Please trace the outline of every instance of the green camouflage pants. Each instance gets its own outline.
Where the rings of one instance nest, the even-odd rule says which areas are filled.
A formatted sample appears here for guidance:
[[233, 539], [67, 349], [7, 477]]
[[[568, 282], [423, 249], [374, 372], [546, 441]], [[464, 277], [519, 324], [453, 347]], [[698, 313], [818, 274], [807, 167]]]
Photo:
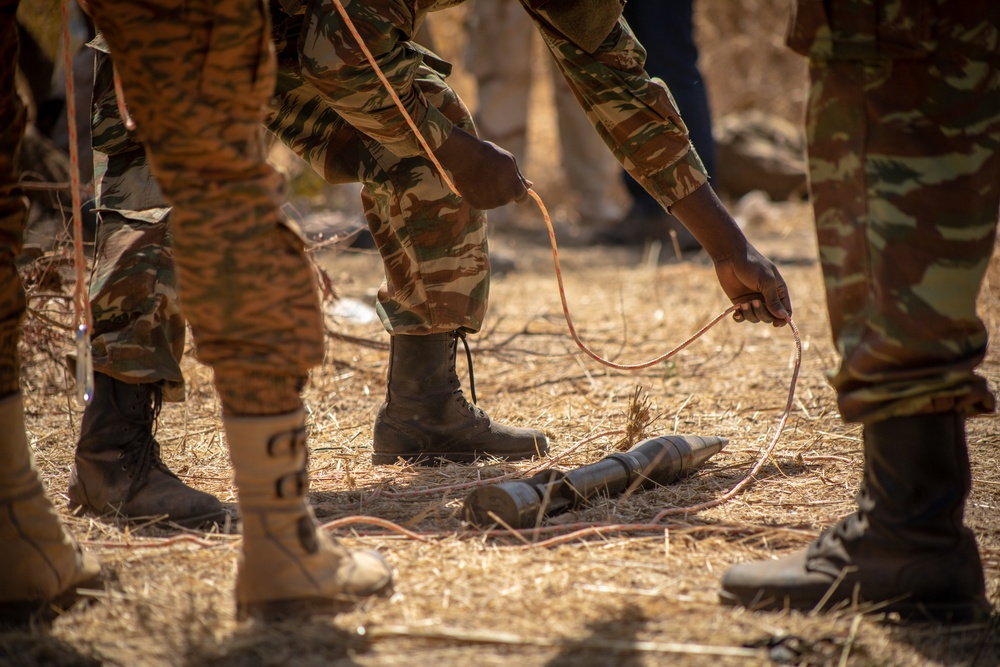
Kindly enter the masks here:
[[[217, 390], [227, 413], [253, 415], [286, 413], [302, 406], [299, 393], [310, 368], [323, 360], [322, 324], [314, 276], [298, 236], [288, 227], [279, 207], [283, 201], [283, 178], [265, 162], [262, 138], [263, 109], [274, 88], [274, 59], [266, 10], [259, 0], [196, 0], [179, 3], [174, 0], [90, 0], [93, 17], [117, 58], [126, 100], [137, 124], [137, 133], [150, 149], [152, 170], [168, 199], [176, 206], [172, 214], [174, 265], [186, 317], [191, 324], [200, 359], [213, 368]], [[105, 318], [113, 303], [98, 309]], [[135, 243], [122, 242], [117, 248], [135, 247]], [[170, 258], [162, 253], [152, 266]], [[123, 324], [133, 315], [122, 312]]]
[[23, 230], [27, 213], [27, 200], [13, 189], [18, 180], [17, 153], [26, 122], [26, 112], [16, 92], [15, 79], [18, 43], [15, 15], [20, 0], [0, 0], [0, 399], [19, 391], [20, 369], [18, 351], [21, 324], [25, 310], [25, 297], [15, 262], [20, 253]]
[[[844, 420], [868, 422], [927, 412], [959, 411], [970, 414], [992, 411], [996, 403], [986, 381], [974, 372], [986, 352], [987, 331], [976, 313], [976, 298], [993, 249], [1000, 206], [1000, 3], [951, 3], [938, 0], [931, 11], [932, 20], [880, 26], [876, 40], [847, 34], [836, 25], [809, 35], [810, 8], [802, 6], [790, 44], [812, 55], [807, 127], [810, 179], [832, 331], [842, 360], [829, 374]], [[864, 16], [863, 11], [849, 17], [841, 4], [844, 21]]]
[[[487, 305], [489, 282], [485, 213], [471, 208], [447, 188], [429, 159], [420, 154], [410, 157], [399, 157], [383, 144], [362, 133], [329, 106], [312, 82], [303, 76], [298, 47], [304, 19], [300, 15], [284, 21], [286, 38], [278, 39], [279, 79], [266, 127], [331, 183], [361, 182], [366, 219], [382, 259], [386, 278], [378, 293], [377, 309], [387, 330], [393, 334], [421, 334], [442, 333], [462, 328], [473, 333], [481, 328]], [[413, 82], [435, 110], [454, 125], [475, 133], [470, 114], [462, 101], [436, 70], [421, 64]], [[423, 60], [447, 73], [450, 67], [426, 53]], [[329, 78], [340, 80], [334, 73]]]
[[92, 133], [95, 159], [96, 200], [100, 223], [97, 230], [95, 264], [90, 286], [91, 305], [94, 323], [92, 342], [94, 369], [121, 380], [133, 382], [163, 382], [165, 396], [172, 401], [183, 398], [183, 377], [179, 365], [185, 346], [185, 321], [181, 313], [174, 265], [172, 232], [167, 220], [170, 209], [150, 169], [144, 148], [134, 133], [127, 132], [119, 114], [114, 87], [112, 61], [104, 51], [96, 51]]

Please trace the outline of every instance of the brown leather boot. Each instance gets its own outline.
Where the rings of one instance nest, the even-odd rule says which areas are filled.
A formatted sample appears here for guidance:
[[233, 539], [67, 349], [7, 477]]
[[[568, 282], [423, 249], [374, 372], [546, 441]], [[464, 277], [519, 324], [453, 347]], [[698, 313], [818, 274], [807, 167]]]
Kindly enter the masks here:
[[809, 548], [776, 560], [735, 565], [723, 577], [720, 594], [722, 601], [755, 609], [785, 609], [813, 610], [821, 603], [828, 609], [854, 601], [877, 604], [872, 611], [893, 611], [912, 620], [962, 621], [986, 617], [990, 610], [984, 591], [984, 575], [974, 535], [963, 523], [964, 504], [972, 484], [964, 430], [964, 417], [954, 412], [894, 418], [864, 426], [865, 460], [864, 478], [858, 496], [858, 510], [824, 532]]
[[160, 446], [154, 436], [161, 398], [159, 385], [150, 383], [129, 384], [100, 373], [94, 373], [94, 397], [85, 409], [68, 490], [71, 507], [82, 506], [101, 515], [109, 514], [128, 519], [165, 516], [168, 520], [184, 526], [195, 527], [224, 521], [226, 514], [221, 504], [214, 496], [188, 487], [169, 470], [160, 458]]
[[237, 616], [271, 619], [314, 612], [342, 612], [370, 597], [390, 595], [392, 591], [392, 571], [377, 552], [369, 550], [349, 550], [319, 530], [306, 497], [308, 489], [306, 436], [303, 411], [283, 415], [258, 417], [226, 417], [225, 426], [238, 490], [243, 532], [243, 544], [236, 585]]
[[396, 335], [391, 337], [386, 398], [375, 420], [373, 440], [373, 464], [378, 465], [391, 464], [400, 459], [425, 463], [438, 461], [471, 462], [479, 458], [526, 459], [547, 455], [549, 444], [544, 432], [536, 429], [513, 427], [492, 422], [488, 414], [465, 399], [456, 370], [457, 339], [465, 335], [457, 332], [427, 335]]
[[45, 494], [42, 481], [33, 463], [25, 434], [22, 401], [19, 393], [0, 399], [0, 546], [0, 626], [16, 626], [49, 621], [78, 600], [78, 589], [100, 585], [101, 567], [96, 557], [82, 550], [65, 530], [52, 504]]

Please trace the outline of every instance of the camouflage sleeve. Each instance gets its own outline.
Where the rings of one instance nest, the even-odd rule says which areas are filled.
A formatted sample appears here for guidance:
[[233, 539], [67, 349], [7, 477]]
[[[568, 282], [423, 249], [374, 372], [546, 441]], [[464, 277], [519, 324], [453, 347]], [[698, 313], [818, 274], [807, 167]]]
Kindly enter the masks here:
[[666, 208], [688, 195], [707, 182], [706, 170], [690, 142], [688, 130], [681, 118], [670, 92], [661, 80], [650, 77], [644, 70], [646, 53], [623, 18], [593, 53], [588, 53], [569, 40], [545, 20], [544, 13], [531, 10], [526, 0], [520, 0], [533, 19], [556, 63], [593, 125], [622, 166], [653, 196]]
[[[319, 92], [337, 113], [357, 129], [374, 139], [398, 157], [412, 157], [425, 152], [330, 0], [313, 0], [307, 8], [306, 25], [300, 40], [300, 55], [303, 75]], [[424, 52], [409, 41], [415, 31], [418, 14], [411, 0], [370, 0], [366, 2], [345, 3], [347, 12], [378, 64], [431, 148], [436, 149], [450, 134], [454, 125], [432, 105], [414, 82], [424, 60]]]

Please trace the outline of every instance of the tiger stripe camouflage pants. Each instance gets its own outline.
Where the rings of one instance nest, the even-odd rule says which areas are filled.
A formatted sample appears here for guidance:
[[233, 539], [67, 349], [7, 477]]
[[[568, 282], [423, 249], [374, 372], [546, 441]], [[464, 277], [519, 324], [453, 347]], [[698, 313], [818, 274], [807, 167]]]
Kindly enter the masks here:
[[[260, 0], [134, 0], [89, 0], [93, 17], [118, 60], [125, 98], [137, 124], [137, 132], [150, 150], [152, 171], [172, 204], [173, 262], [187, 319], [191, 324], [200, 359], [212, 368], [224, 411], [230, 414], [260, 415], [285, 413], [301, 408], [300, 391], [310, 368], [323, 361], [322, 323], [315, 279], [298, 235], [288, 228], [280, 207], [284, 200], [282, 177], [267, 164], [263, 151], [262, 112], [274, 89], [275, 71], [268, 15]], [[135, 244], [120, 244], [125, 254]]]
[[901, 58], [812, 58], [807, 124], [810, 179], [832, 331], [842, 360], [829, 374], [844, 420], [866, 422], [927, 412], [959, 411], [968, 414], [993, 411], [996, 403], [986, 380], [975, 372], [986, 352], [987, 330], [976, 314], [976, 299], [993, 250], [1000, 207], [1000, 3], [937, 3], [934, 22], [936, 45], [924, 54]]

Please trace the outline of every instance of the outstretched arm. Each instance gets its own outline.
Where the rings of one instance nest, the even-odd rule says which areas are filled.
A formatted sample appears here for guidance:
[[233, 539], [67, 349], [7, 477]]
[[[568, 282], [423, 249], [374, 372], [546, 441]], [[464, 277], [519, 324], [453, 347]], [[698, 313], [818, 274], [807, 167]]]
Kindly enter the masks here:
[[732, 303], [740, 305], [733, 318], [738, 321], [769, 322], [776, 326], [783, 326], [791, 316], [792, 309], [786, 284], [774, 264], [758, 252], [748, 240], [707, 183], [673, 205], [670, 210], [696, 237], [713, 261], [720, 284]]
[[776, 267], [752, 246], [708, 185], [704, 167], [690, 142], [687, 129], [662, 81], [651, 78], [644, 68], [645, 51], [622, 19], [592, 53], [570, 41], [536, 12], [529, 10], [556, 63], [599, 134], [622, 165], [665, 209], [669, 209], [695, 236], [713, 259], [721, 286], [733, 303], [740, 306], [733, 316], [737, 321], [768, 322], [781, 327], [792, 313], [787, 288]]

